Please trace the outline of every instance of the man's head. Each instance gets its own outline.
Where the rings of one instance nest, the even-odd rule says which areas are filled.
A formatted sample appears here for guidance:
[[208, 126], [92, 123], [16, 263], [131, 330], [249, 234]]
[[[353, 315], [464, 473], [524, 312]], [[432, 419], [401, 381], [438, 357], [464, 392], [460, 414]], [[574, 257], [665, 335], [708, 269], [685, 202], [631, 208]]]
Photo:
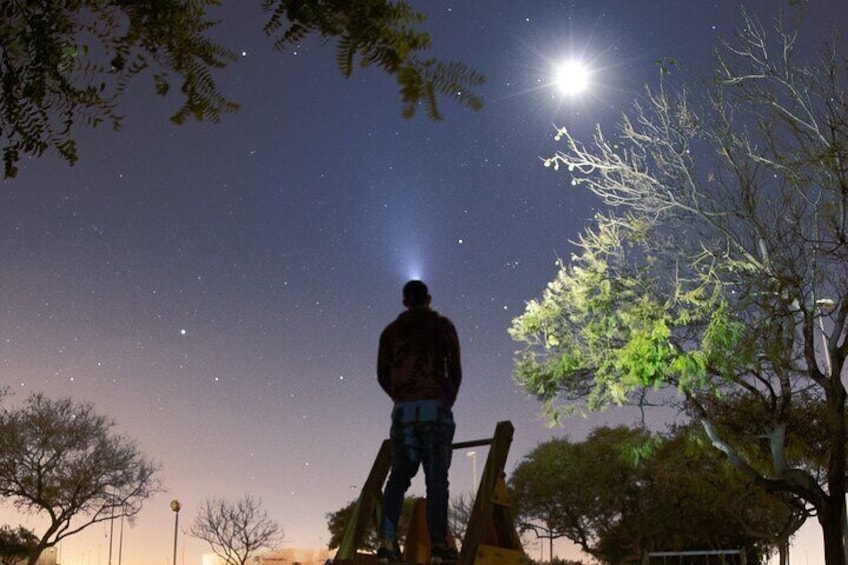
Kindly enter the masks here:
[[430, 306], [429, 305], [431, 297], [428, 292], [428, 289], [425, 283], [419, 280], [411, 280], [403, 286], [403, 304], [408, 308], [418, 308]]

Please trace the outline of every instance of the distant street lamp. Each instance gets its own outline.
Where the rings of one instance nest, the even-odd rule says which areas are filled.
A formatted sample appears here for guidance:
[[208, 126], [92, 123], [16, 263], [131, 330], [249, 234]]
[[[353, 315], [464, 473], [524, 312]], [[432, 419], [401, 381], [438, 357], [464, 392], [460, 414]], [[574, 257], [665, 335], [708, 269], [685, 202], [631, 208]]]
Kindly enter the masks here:
[[477, 476], [476, 451], [470, 451], [466, 453], [466, 457], [472, 460], [472, 474], [473, 482], [472, 489], [473, 491], [477, 489]]
[[112, 565], [113, 541], [114, 522], [115, 516], [115, 508], [113, 504], [111, 511], [110, 525], [109, 532], [109, 546], [108, 565]]
[[820, 299], [815, 302], [819, 310], [819, 324], [822, 336], [822, 340], [824, 351], [825, 366], [827, 374], [827, 377], [831, 377], [832, 369], [831, 361], [829, 353], [827, 334], [826, 333], [824, 323], [825, 309], [832, 310], [836, 303], [831, 299]]
[[553, 540], [565, 536], [562, 533], [546, 527], [529, 523], [523, 523], [522, 525], [526, 528], [532, 530], [540, 541], [540, 562], [543, 557], [543, 551], [544, 545], [542, 541], [544, 539], [549, 539], [549, 562], [554, 563], [554, 556], [553, 551], [554, 549]]
[[119, 538], [118, 557], [118, 565], [122, 565], [122, 548], [123, 544], [124, 522], [124, 514], [121, 515], [120, 530]]
[[110, 520], [109, 535], [109, 546], [108, 561], [108, 565], [112, 565], [113, 541], [114, 519], [114, 509], [113, 511], [113, 515]]
[[180, 502], [175, 499], [170, 502], [170, 508], [175, 514], [174, 538], [173, 555], [173, 565], [176, 565], [177, 553], [178, 529], [179, 512], [181, 508]]

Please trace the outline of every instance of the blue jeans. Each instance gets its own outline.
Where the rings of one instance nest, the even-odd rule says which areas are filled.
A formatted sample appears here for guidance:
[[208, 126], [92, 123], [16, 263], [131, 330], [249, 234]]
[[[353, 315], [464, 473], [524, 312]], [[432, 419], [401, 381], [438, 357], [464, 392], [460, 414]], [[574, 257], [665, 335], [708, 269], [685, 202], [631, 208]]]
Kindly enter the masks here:
[[420, 465], [424, 468], [427, 499], [427, 521], [431, 545], [445, 547], [447, 543], [447, 516], [449, 497], [448, 473], [452, 455], [452, 444], [455, 428], [451, 410], [437, 401], [413, 401], [397, 403], [393, 409], [390, 436], [392, 444], [392, 461], [390, 474], [383, 493], [383, 514], [380, 532], [385, 540], [397, 540], [397, 526], [402, 509], [404, 497]]

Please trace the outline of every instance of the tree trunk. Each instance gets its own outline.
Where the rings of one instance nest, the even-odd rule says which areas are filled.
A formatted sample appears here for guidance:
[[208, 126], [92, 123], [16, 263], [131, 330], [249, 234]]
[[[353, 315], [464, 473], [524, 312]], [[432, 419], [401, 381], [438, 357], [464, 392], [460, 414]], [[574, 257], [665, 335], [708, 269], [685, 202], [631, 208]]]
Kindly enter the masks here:
[[39, 545], [32, 549], [27, 559], [27, 565], [36, 565], [39, 559], [41, 554], [45, 548]]
[[[846, 489], [846, 426], [845, 421], [846, 391], [840, 379], [834, 378], [831, 382], [833, 387], [828, 399], [828, 426], [831, 431], [831, 441], [827, 475], [828, 493], [826, 507], [827, 516], [820, 517], [825, 545], [825, 560], [827, 565], [848, 565], [843, 536], [846, 517], [845, 493]], [[840, 360], [836, 375], [841, 375], [843, 366]], [[827, 522], [826, 527], [822, 519]]]
[[845, 565], [848, 565], [848, 551], [845, 549], [848, 548], [848, 516], [843, 508], [841, 524], [842, 522], [842, 530], [843, 550], [845, 554]]
[[789, 565], [789, 552], [790, 552], [788, 539], [784, 539], [778, 543], [779, 565]]
[[835, 521], [833, 518], [827, 519], [823, 516], [819, 516], [819, 521], [821, 525], [824, 543], [824, 556], [826, 565], [844, 565], [844, 554], [843, 550], [841, 520], [837, 516]]

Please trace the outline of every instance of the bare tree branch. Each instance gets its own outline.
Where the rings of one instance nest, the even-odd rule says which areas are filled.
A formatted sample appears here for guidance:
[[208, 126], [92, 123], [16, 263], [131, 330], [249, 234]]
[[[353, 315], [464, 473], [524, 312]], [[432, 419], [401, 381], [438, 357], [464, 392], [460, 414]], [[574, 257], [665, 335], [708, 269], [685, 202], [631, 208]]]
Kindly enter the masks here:
[[191, 535], [209, 543], [213, 552], [229, 565], [245, 565], [251, 555], [261, 548], [272, 548], [283, 542], [283, 533], [277, 523], [268, 516], [265, 510], [261, 508], [261, 502], [251, 496], [247, 495], [234, 502], [223, 499], [208, 500], [198, 511], [190, 530]]

